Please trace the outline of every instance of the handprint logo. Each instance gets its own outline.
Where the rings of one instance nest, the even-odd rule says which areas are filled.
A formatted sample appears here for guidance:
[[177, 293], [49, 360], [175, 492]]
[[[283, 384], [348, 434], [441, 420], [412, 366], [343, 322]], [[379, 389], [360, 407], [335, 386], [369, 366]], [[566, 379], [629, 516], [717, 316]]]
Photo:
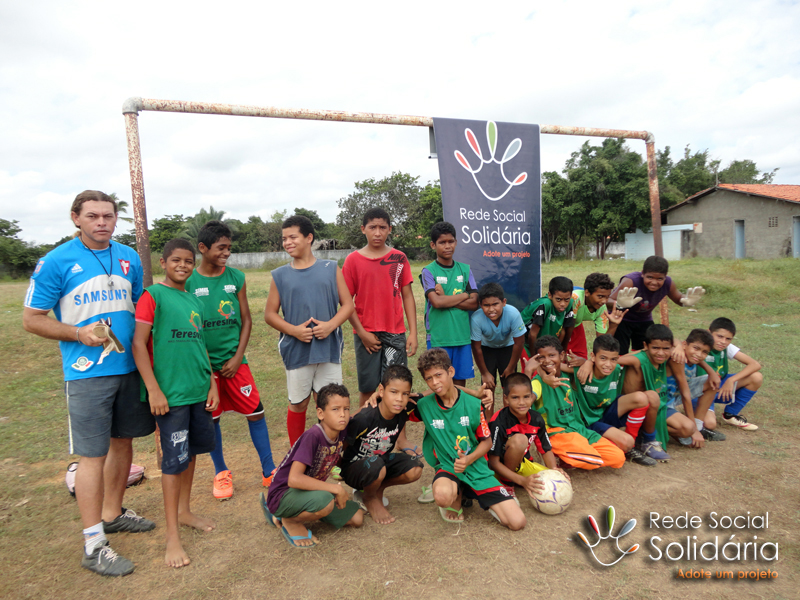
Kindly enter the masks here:
[[[484, 158], [476, 136], [470, 128], [466, 128], [464, 132], [468, 143], [480, 162], [478, 168], [473, 168], [463, 153], [458, 150], [454, 151], [455, 158], [465, 170], [471, 174], [476, 185], [480, 191], [488, 200], [497, 201], [501, 199], [514, 187], [523, 184], [528, 178], [527, 172], [522, 172], [512, 180], [507, 177], [504, 170], [504, 165], [516, 156], [522, 148], [522, 141], [517, 137], [509, 144], [504, 153], [502, 159], [498, 160], [495, 155], [497, 150], [498, 134], [496, 123], [489, 120], [486, 125], [486, 136], [490, 154], [489, 158]], [[494, 197], [490, 195], [485, 191], [478, 180], [477, 175], [485, 165], [492, 163], [500, 165], [500, 173], [507, 186], [503, 193]]]
[[[609, 506], [607, 513], [608, 534], [604, 536], [600, 535], [599, 528], [596, 521], [593, 516], [589, 515], [588, 520], [592, 528], [597, 535], [599, 539], [592, 545], [581, 531], [577, 533], [582, 542], [588, 547], [594, 558], [598, 563], [604, 566], [611, 566], [621, 561], [625, 556], [635, 553], [639, 548], [639, 544], [635, 544], [626, 551], [622, 550], [619, 545], [619, 539], [633, 530], [637, 523], [636, 519], [630, 519], [614, 537], [611, 533], [614, 525], [615, 515], [614, 506]], [[597, 546], [601, 541], [610, 538], [616, 541], [617, 550], [622, 553], [615, 561], [606, 564], [600, 561], [594, 553], [593, 548]]]

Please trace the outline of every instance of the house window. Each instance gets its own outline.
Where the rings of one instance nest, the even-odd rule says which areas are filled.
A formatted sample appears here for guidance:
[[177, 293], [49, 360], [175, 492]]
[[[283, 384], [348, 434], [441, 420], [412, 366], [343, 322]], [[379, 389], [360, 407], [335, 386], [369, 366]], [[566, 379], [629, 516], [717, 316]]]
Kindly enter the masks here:
[[770, 217], [768, 222], [768, 226], [771, 227], [778, 227], [778, 217]]

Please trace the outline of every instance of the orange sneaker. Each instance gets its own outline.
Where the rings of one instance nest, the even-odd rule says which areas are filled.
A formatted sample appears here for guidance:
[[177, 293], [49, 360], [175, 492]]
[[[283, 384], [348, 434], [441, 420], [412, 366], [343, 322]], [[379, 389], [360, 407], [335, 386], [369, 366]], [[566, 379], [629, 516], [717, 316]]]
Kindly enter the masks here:
[[274, 476], [277, 471], [277, 467], [271, 471], [271, 472], [269, 476], [263, 476], [262, 474], [262, 481], [263, 487], [269, 488], [270, 487], [273, 480]]
[[230, 499], [233, 495], [232, 475], [230, 470], [225, 470], [216, 475], [213, 482], [213, 496], [217, 499], [222, 501]]

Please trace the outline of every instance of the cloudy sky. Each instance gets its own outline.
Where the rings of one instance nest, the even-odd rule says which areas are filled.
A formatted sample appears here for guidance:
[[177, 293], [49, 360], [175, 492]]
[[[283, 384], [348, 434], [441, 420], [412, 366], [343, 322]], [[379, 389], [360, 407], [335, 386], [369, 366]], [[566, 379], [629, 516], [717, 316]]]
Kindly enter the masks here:
[[[32, 2], [0, 3], [0, 218], [19, 221], [24, 239], [50, 243], [73, 230], [67, 215], [72, 198], [83, 189], [100, 189], [131, 201], [122, 103], [130, 96], [292, 108], [324, 109], [648, 130], [655, 134], [658, 148], [669, 145], [679, 156], [686, 143], [723, 161], [750, 158], [763, 170], [780, 167], [775, 183], [800, 184], [800, 5], [796, 2], [723, 0], [579, 2], [426, 2], [382, 3], [168, 2]], [[419, 176], [422, 183], [438, 178], [436, 161], [428, 159], [428, 133], [425, 128], [147, 112], [139, 116], [148, 219], [170, 214], [190, 215], [210, 205], [240, 219], [298, 207], [317, 210], [326, 221], [335, 220], [337, 200], [353, 190], [353, 182], [403, 171]], [[561, 170], [566, 159], [586, 138], [542, 135], [542, 170]], [[630, 141], [631, 147], [644, 155], [644, 142]]]

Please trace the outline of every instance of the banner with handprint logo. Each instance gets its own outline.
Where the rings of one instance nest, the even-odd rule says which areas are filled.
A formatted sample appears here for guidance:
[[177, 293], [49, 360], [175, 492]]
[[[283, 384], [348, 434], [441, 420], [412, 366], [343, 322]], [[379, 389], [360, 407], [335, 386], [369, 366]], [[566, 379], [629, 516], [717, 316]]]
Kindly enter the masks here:
[[455, 226], [458, 241], [454, 259], [469, 264], [479, 286], [489, 282], [497, 282], [502, 286], [510, 303], [520, 309], [539, 297], [541, 284], [540, 264], [541, 212], [539, 125], [434, 118], [434, 129], [440, 174], [444, 219]]

